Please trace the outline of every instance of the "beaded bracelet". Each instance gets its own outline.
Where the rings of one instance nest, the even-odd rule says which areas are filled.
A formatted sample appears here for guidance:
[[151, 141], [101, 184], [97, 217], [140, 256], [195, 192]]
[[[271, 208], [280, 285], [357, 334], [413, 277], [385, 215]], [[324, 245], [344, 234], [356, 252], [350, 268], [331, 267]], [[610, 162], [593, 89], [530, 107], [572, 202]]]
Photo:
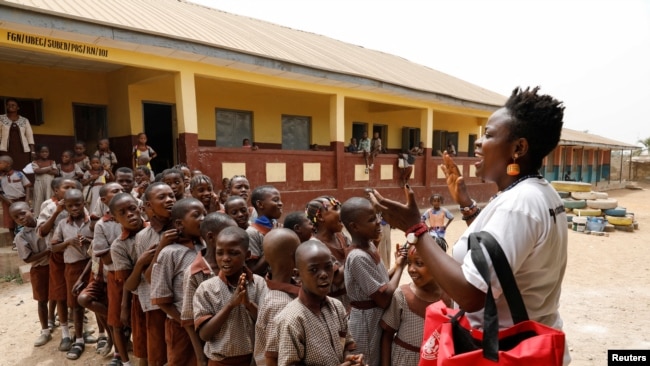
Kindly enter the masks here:
[[473, 219], [476, 217], [477, 217], [481, 210], [480, 207], [477, 207], [476, 211], [473, 213], [469, 215], [461, 217], [463, 218], [461, 219], [465, 221]]

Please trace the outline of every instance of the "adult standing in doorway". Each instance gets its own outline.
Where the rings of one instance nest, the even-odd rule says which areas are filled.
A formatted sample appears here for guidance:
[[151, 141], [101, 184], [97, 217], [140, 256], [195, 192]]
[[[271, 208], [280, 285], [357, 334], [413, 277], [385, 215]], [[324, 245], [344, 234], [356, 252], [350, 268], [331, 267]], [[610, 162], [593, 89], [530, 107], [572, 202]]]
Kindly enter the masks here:
[[32, 131], [30, 123], [28, 119], [19, 115], [19, 105], [17, 99], [13, 98], [7, 98], [5, 106], [5, 114], [0, 115], [0, 155], [7, 155], [11, 156], [14, 162], [14, 167], [21, 170], [35, 158], [35, 145]]

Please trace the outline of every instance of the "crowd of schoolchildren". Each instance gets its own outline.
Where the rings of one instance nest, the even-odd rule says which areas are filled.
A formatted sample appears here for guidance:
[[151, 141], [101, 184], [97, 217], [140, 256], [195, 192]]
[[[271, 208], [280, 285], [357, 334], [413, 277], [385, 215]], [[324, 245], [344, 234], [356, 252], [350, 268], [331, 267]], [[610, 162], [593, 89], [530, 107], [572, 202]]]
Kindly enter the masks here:
[[[110, 365], [134, 365], [141, 365], [418, 365], [425, 307], [439, 301], [451, 307], [449, 298], [438, 287], [413, 246], [396, 245], [392, 269], [379, 254], [381, 219], [368, 199], [356, 196], [342, 203], [332, 196], [320, 196], [306, 203], [304, 211], [288, 213], [280, 225], [283, 205], [280, 192], [270, 184], [252, 188], [244, 175], [223, 179], [219, 190], [208, 176], [183, 164], [154, 175], [148, 162], [157, 156], [142, 133], [133, 151], [135, 169], [121, 167], [114, 170], [117, 161], [106, 140], [100, 140], [96, 154], [86, 156], [83, 142], [62, 154], [60, 164], [50, 159], [48, 147], [40, 147], [34, 165], [33, 206], [24, 201], [32, 187], [22, 173], [12, 170], [11, 157], [0, 156], [5, 217], [12, 219], [19, 228], [14, 241], [21, 258], [31, 264], [30, 277], [42, 331], [34, 345], [41, 346], [52, 340], [54, 328], [60, 327], [59, 349], [71, 360], [79, 359], [88, 343], [83, 324], [85, 308], [94, 312], [99, 330], [96, 352], [111, 358]], [[432, 234], [443, 235], [452, 217], [440, 209], [441, 197], [432, 197], [433, 208], [422, 219], [431, 225]], [[413, 282], [399, 286], [400, 279], [406, 266]]]

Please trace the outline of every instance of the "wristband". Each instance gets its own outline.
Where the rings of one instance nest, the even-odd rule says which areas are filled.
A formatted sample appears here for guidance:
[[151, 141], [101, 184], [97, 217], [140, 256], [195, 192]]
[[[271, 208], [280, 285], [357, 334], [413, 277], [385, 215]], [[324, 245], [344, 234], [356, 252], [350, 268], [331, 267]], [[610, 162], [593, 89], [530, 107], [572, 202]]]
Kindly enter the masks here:
[[478, 207], [477, 207], [475, 212], [469, 215], [465, 216], [462, 217], [462, 220], [465, 221], [473, 219], [478, 216], [481, 211], [482, 210]]
[[418, 237], [427, 232], [428, 232], [428, 227], [423, 222], [417, 223], [419, 224], [414, 225], [405, 231], [405, 235], [407, 236], [412, 233], [417, 237]]
[[472, 199], [472, 202], [470, 206], [465, 206], [467, 207], [460, 206], [460, 210], [464, 213], [467, 213], [476, 207], [477, 207], [477, 203], [476, 201]]

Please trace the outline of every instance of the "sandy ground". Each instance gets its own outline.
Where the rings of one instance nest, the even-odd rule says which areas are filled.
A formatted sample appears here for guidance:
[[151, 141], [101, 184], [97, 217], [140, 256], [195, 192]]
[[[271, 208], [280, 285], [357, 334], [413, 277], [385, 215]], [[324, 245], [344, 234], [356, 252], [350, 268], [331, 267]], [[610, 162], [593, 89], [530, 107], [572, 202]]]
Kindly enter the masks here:
[[[633, 233], [618, 231], [611, 233], [608, 237], [588, 235], [571, 231], [569, 237], [569, 257], [561, 301], [561, 311], [573, 360], [572, 365], [607, 365], [607, 349], [650, 349], [650, 337], [647, 331], [650, 327], [650, 263], [650, 236], [646, 231], [650, 225], [650, 185], [645, 185], [643, 190], [618, 190], [608, 192], [610, 196], [618, 199], [620, 205], [635, 213], [640, 229]], [[39, 327], [36, 312], [36, 302], [32, 300], [30, 284], [0, 283], [0, 365], [100, 365], [108, 363], [110, 359], [95, 355], [95, 345], [87, 346], [86, 351], [78, 361], [69, 361], [57, 348], [60, 338], [60, 330], [55, 330], [54, 339], [43, 347], [33, 348], [33, 341], [37, 338]], [[447, 236], [450, 243], [461, 234], [465, 227], [464, 222], [456, 220], [450, 226]], [[393, 243], [403, 241], [403, 232], [392, 230]], [[410, 281], [405, 272], [402, 282]]]

